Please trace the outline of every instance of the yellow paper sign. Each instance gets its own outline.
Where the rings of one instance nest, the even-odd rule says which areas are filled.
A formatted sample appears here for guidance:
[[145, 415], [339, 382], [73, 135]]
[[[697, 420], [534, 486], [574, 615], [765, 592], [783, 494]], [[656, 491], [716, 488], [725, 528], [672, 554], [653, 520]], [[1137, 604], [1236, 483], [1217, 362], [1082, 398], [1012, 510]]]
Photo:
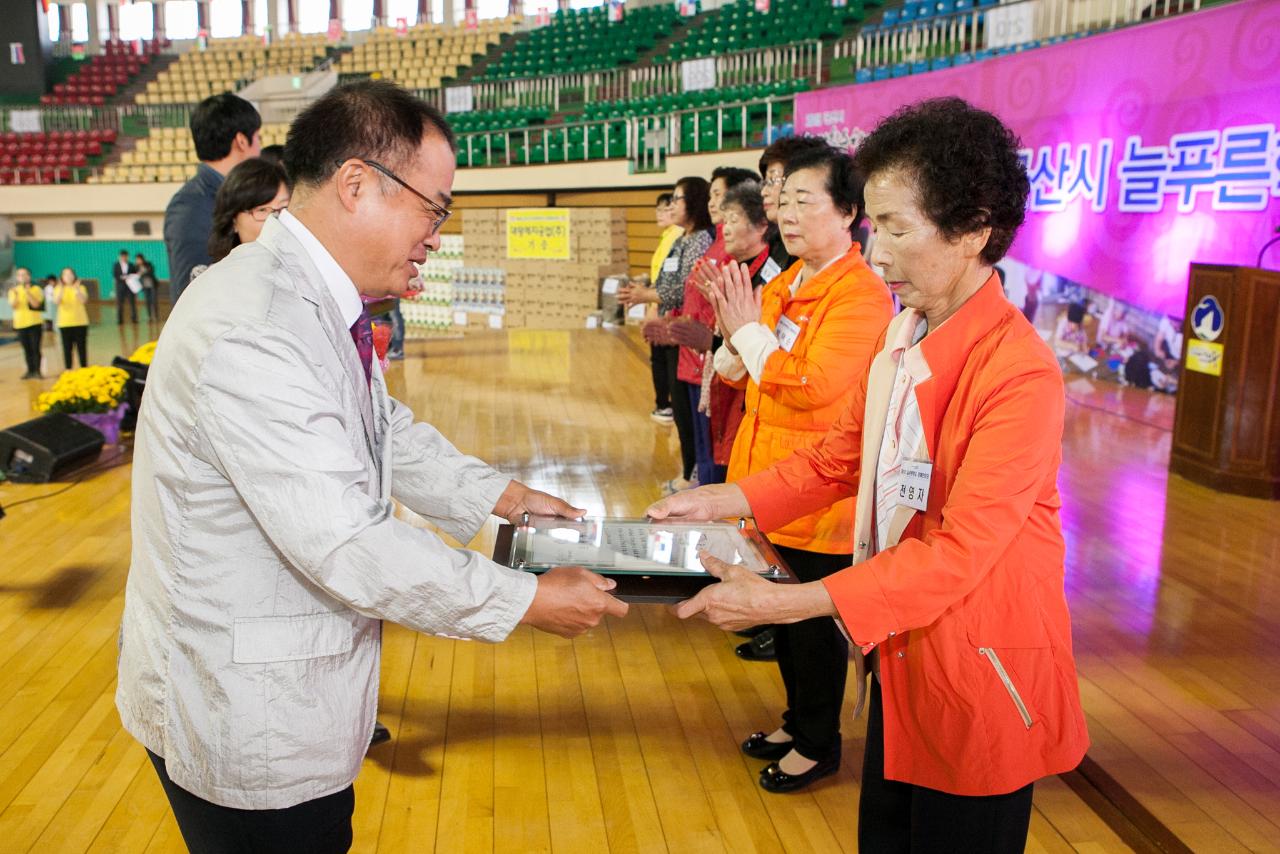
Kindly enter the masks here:
[[507, 258], [512, 259], [570, 260], [570, 222], [568, 209], [556, 208], [541, 209], [513, 209], [507, 211]]
[[1190, 340], [1187, 345], [1186, 366], [1188, 370], [1215, 376], [1221, 376], [1222, 372], [1223, 353], [1224, 345], [1220, 343], [1198, 340]]

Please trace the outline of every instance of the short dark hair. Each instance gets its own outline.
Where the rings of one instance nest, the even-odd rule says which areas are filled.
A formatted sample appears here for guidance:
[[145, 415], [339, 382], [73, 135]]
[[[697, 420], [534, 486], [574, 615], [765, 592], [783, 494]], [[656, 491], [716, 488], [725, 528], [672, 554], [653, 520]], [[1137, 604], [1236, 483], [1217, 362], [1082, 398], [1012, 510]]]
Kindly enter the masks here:
[[395, 171], [410, 160], [427, 134], [439, 134], [456, 151], [455, 136], [444, 116], [435, 108], [403, 88], [386, 80], [364, 80], [336, 87], [311, 105], [295, 118], [286, 137], [284, 164], [289, 177], [296, 183], [313, 186], [323, 183], [335, 173], [338, 163], [353, 157], [373, 158]]
[[659, 194], [655, 202], [655, 207], [667, 205], [671, 204], [673, 194], [670, 192], [664, 192]]
[[800, 152], [788, 160], [785, 171], [787, 177], [798, 171], [806, 169], [823, 169], [826, 176], [825, 189], [837, 209], [844, 214], [852, 215], [853, 219], [850, 228], [850, 235], [855, 235], [865, 214], [863, 180], [854, 167], [853, 157], [845, 152], [824, 143], [822, 148], [813, 148]]
[[776, 163], [783, 165], [784, 169], [792, 158], [806, 151], [819, 150], [829, 147], [827, 142], [820, 137], [803, 135], [782, 138], [771, 143], [764, 151], [759, 161], [759, 171], [761, 178], [765, 177], [769, 167]]
[[713, 226], [708, 208], [710, 194], [709, 182], [700, 177], [692, 176], [679, 179], [675, 186], [683, 193], [686, 213], [693, 219], [693, 230], [710, 230]]
[[979, 109], [957, 97], [930, 99], [902, 108], [879, 124], [855, 153], [855, 167], [864, 179], [887, 170], [900, 170], [914, 182], [922, 210], [948, 240], [989, 226], [992, 230], [980, 257], [990, 265], [1004, 257], [1025, 217], [1030, 187], [1027, 172], [1017, 154], [1021, 145], [1018, 137], [993, 114]]
[[747, 169], [735, 167], [721, 166], [712, 171], [711, 182], [721, 178], [725, 183], [726, 190], [731, 188], [745, 181], [754, 180], [758, 177], [754, 173]]
[[285, 148], [283, 144], [276, 144], [262, 147], [259, 157], [277, 164], [283, 166]]
[[211, 263], [216, 263], [232, 251], [240, 242], [234, 227], [235, 218], [240, 213], [271, 202], [276, 196], [282, 183], [287, 185], [283, 168], [273, 162], [260, 158], [252, 158], [244, 161], [231, 170], [217, 192], [212, 219], [212, 227], [208, 243], [208, 250]]
[[284, 154], [285, 148], [283, 144], [274, 144], [262, 148], [259, 155], [260, 158], [278, 164], [286, 176], [286, 185], [292, 192], [293, 182], [286, 169], [284, 163]]
[[121, 248], [118, 254], [128, 256], [129, 254], [129, 250], [125, 248]]
[[760, 182], [753, 180], [736, 183], [726, 193], [722, 202], [722, 208], [735, 207], [741, 210], [748, 220], [753, 226], [769, 225], [765, 212]]
[[250, 142], [261, 127], [261, 117], [250, 102], [230, 92], [226, 92], [203, 99], [191, 114], [190, 128], [198, 159], [203, 162], [211, 162], [223, 159], [230, 153], [236, 136], [242, 133]]

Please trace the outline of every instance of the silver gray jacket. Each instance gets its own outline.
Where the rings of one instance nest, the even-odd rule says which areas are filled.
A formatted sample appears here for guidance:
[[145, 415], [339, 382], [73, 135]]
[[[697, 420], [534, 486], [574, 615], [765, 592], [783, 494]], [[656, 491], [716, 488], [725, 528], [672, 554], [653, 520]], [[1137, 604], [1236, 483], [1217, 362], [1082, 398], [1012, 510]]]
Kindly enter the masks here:
[[286, 228], [271, 218], [257, 242], [240, 247], [198, 279], [178, 303], [160, 338], [137, 428], [133, 468], [132, 551], [121, 634], [117, 706], [126, 729], [165, 761], [169, 775], [182, 788], [222, 806], [253, 809], [283, 808], [341, 790], [354, 780], [372, 732], [378, 689], [381, 618], [424, 632], [491, 641], [503, 640], [527, 610], [537, 584], [533, 577], [496, 564], [393, 517], [392, 497], [463, 543], [474, 537], [510, 480], [452, 445], [388, 394], [375, 363], [372, 395], [339, 308], [304, 249]]

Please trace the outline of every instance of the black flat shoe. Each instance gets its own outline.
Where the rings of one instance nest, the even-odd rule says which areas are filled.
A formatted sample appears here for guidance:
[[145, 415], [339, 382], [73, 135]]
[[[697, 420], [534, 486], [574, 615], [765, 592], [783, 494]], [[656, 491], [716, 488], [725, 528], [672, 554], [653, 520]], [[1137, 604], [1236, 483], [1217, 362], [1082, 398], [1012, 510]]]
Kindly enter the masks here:
[[387, 727], [375, 720], [375, 726], [372, 733], [369, 747], [372, 747], [391, 740], [391, 735]]
[[770, 625], [761, 625], [734, 632], [734, 634], [744, 638], [753, 638], [769, 629]]
[[775, 633], [771, 628], [762, 632], [750, 640], [737, 646], [734, 652], [741, 658], [751, 661], [776, 661]]
[[839, 751], [819, 762], [804, 774], [792, 775], [781, 770], [777, 762], [771, 763], [761, 771], [759, 779], [760, 787], [772, 793], [785, 793], [799, 790], [820, 779], [835, 773], [839, 769], [840, 759]]
[[770, 742], [766, 739], [767, 734], [763, 732], [755, 732], [741, 743], [741, 749], [744, 754], [759, 759], [775, 761], [780, 759], [793, 748], [793, 741], [779, 742]]

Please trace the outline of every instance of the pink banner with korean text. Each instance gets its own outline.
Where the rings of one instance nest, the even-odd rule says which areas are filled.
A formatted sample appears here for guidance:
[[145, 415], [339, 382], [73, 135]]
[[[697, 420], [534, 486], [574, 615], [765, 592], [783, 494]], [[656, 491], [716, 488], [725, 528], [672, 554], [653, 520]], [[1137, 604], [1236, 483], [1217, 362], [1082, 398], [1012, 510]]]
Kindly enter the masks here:
[[[796, 132], [823, 135], [834, 143], [852, 147], [884, 117], [903, 106], [927, 98], [954, 94], [996, 114], [1020, 136], [1032, 187], [1028, 218], [1009, 255], [1018, 261], [1071, 279], [1148, 310], [1182, 317], [1190, 262], [1254, 265], [1258, 252], [1280, 223], [1280, 1], [1243, 0], [1195, 13], [926, 74], [799, 94], [796, 103]], [[1280, 258], [1263, 264], [1280, 267]]]

